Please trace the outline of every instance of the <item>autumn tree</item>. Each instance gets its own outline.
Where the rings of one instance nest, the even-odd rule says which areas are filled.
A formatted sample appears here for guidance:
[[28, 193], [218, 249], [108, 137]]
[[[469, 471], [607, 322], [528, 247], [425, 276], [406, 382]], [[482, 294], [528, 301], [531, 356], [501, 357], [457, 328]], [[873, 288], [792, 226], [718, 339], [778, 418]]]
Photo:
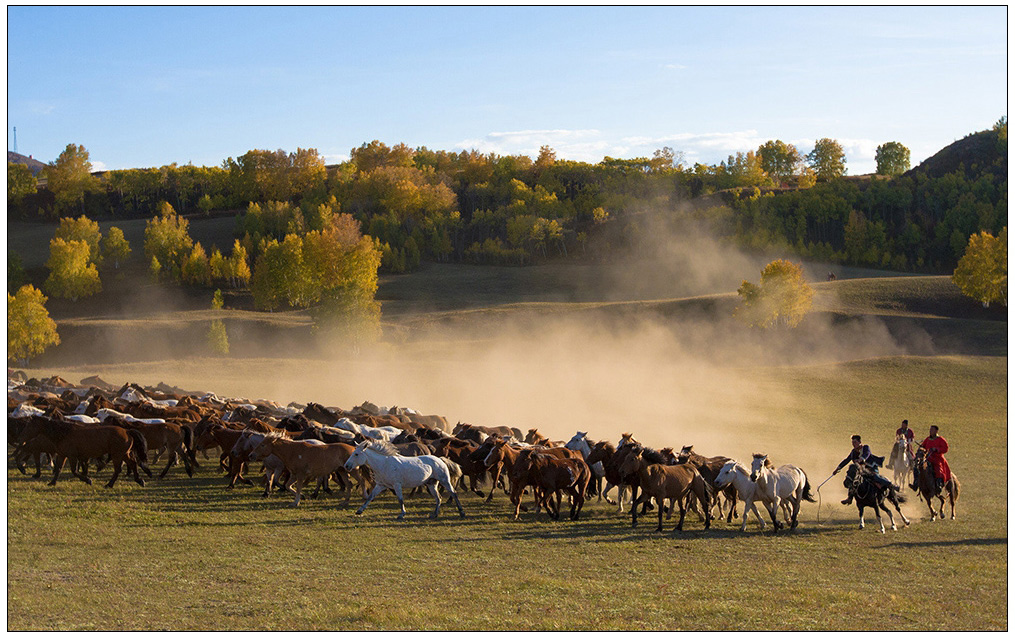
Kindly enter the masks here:
[[897, 176], [904, 173], [910, 169], [910, 150], [905, 146], [897, 142], [887, 142], [877, 147], [875, 158], [877, 165], [876, 174], [883, 175]]
[[796, 173], [797, 169], [803, 158], [794, 145], [777, 140], [769, 140], [758, 148], [757, 154], [762, 170], [778, 183], [782, 183], [786, 181]]
[[131, 252], [130, 246], [126, 239], [122, 230], [118, 227], [112, 226], [107, 233], [101, 240], [101, 250], [102, 261], [108, 265], [111, 261], [115, 269], [119, 269], [121, 262], [125, 262]]
[[735, 315], [743, 319], [752, 326], [767, 328], [778, 326], [796, 327], [812, 306], [813, 288], [804, 280], [802, 266], [780, 258], [771, 262], [761, 272], [761, 278], [758, 286], [745, 280], [737, 291], [742, 299], [742, 305], [735, 310]]
[[159, 270], [167, 272], [175, 279], [179, 279], [183, 264], [189, 256], [193, 243], [188, 231], [189, 222], [175, 212], [170, 204], [163, 201], [159, 208], [160, 214], [147, 222], [144, 235], [144, 252], [150, 266], [154, 267], [157, 263]]
[[846, 172], [846, 158], [842, 147], [835, 139], [823, 138], [816, 141], [813, 149], [807, 156], [807, 162], [814, 172], [818, 180], [829, 180], [843, 176]]
[[370, 172], [380, 167], [386, 166], [401, 167], [412, 167], [414, 159], [415, 152], [403, 143], [390, 147], [377, 140], [365, 144], [352, 150], [350, 154], [351, 160], [358, 172], [363, 173]]
[[24, 197], [35, 193], [37, 188], [37, 180], [27, 165], [23, 164], [8, 162], [8, 205], [16, 205], [20, 203]]
[[77, 218], [61, 218], [58, 226], [54, 234], [55, 237], [68, 241], [76, 240], [85, 242], [89, 249], [89, 261], [98, 264], [101, 260], [101, 248], [100, 244], [102, 237], [98, 223], [88, 219], [84, 214]]
[[60, 341], [56, 324], [50, 317], [45, 305], [47, 298], [43, 293], [29, 284], [21, 286], [14, 297], [8, 291], [8, 360], [14, 360], [25, 366], [29, 359], [42, 353], [50, 346], [58, 345]]
[[48, 188], [55, 196], [57, 208], [65, 208], [78, 204], [83, 208], [85, 193], [97, 189], [99, 182], [92, 174], [92, 168], [87, 150], [82, 146], [73, 143], [68, 145], [53, 163], [48, 165], [45, 170]]
[[953, 273], [952, 280], [961, 289], [964, 294], [981, 302], [986, 309], [991, 302], [1001, 302], [1006, 308], [1007, 304], [1007, 227], [1005, 226], [996, 238], [988, 232], [973, 233], [970, 238], [964, 254]]
[[44, 285], [45, 290], [52, 296], [70, 299], [75, 302], [79, 297], [84, 297], [101, 292], [101, 283], [96, 266], [90, 260], [90, 251], [87, 243], [79, 240], [67, 241], [55, 236], [50, 243], [50, 257], [45, 266], [50, 269], [50, 273]]
[[211, 284], [211, 271], [208, 258], [200, 242], [198, 242], [193, 245], [187, 258], [181, 267], [181, 281], [185, 284], [201, 285], [206, 286]]

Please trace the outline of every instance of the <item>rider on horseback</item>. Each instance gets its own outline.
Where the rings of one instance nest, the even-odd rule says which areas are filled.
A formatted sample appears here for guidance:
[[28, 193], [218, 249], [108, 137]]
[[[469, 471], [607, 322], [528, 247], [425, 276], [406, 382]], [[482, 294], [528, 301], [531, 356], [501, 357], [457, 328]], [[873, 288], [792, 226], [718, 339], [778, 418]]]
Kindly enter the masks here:
[[911, 460], [914, 455], [913, 446], [914, 434], [913, 430], [908, 427], [908, 420], [903, 420], [900, 427], [896, 432], [896, 440], [903, 437], [907, 440], [907, 449]]
[[854, 498], [853, 483], [856, 477], [863, 473], [859, 466], [864, 465], [868, 468], [871, 474], [870, 478], [878, 488], [891, 488], [898, 492], [897, 487], [878, 473], [878, 469], [883, 463], [883, 457], [878, 457], [872, 454], [868, 445], [862, 444], [860, 435], [853, 435], [851, 439], [853, 448], [849, 455], [841, 461], [832, 474], [837, 474], [843, 467], [849, 464], [846, 477], [843, 484], [849, 491], [847, 498], [840, 502], [844, 505], [849, 505]]
[[948, 451], [948, 443], [944, 438], [938, 435], [939, 428], [935, 425], [930, 425], [930, 435], [921, 443], [921, 447], [925, 449], [927, 453], [927, 459], [933, 467], [936, 487], [936, 493], [940, 494], [943, 489], [946, 482], [951, 478], [949, 465], [943, 455]]

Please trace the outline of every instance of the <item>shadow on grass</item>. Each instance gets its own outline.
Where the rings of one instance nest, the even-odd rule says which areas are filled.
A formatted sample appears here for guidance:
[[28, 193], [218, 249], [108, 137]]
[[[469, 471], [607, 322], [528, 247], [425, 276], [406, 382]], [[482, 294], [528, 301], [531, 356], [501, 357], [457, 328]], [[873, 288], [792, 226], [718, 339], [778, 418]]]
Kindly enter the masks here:
[[943, 541], [915, 542], [897, 542], [876, 546], [878, 548], [911, 548], [934, 547], [944, 546], [948, 547], [955, 546], [976, 546], [1007, 545], [1009, 539], [1005, 538], [973, 538], [969, 539], [963, 539]]

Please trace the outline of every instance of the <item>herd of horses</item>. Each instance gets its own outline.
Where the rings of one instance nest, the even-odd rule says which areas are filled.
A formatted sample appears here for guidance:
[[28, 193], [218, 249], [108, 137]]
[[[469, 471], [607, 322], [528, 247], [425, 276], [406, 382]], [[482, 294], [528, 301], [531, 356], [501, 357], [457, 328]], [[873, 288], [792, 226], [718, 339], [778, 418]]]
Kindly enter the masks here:
[[[729, 522], [738, 517], [737, 503], [743, 502], [740, 530], [746, 531], [750, 512], [766, 530], [761, 504], [774, 530], [797, 528], [801, 502], [816, 502], [806, 473], [790, 463], [775, 467], [766, 454], [754, 453], [750, 465], [722, 456], [707, 457], [694, 452], [693, 447], [652, 449], [625, 432], [616, 444], [578, 432], [567, 442], [549, 440], [534, 428], [526, 432], [508, 426], [450, 425], [444, 417], [399, 407], [381, 408], [366, 402], [348, 411], [312, 402], [281, 407], [271, 401], [219, 398], [212, 394], [181, 391], [163, 384], [151, 389], [128, 383], [117, 389], [94, 376], [76, 386], [55, 376], [43, 381], [14, 379], [8, 372], [8, 441], [16, 467], [25, 475], [34, 463], [34, 478], [41, 479], [44, 463], [53, 466], [49, 485], [56, 485], [67, 463], [74, 477], [90, 484], [89, 466], [113, 468], [107, 487], [113, 487], [124, 468], [141, 487], [154, 476], [150, 467], [165, 455], [167, 463], [157, 476], [162, 479], [178, 463], [190, 477], [217, 448], [217, 464], [231, 489], [238, 483], [254, 485], [250, 472], [263, 471], [263, 497], [280, 489], [294, 493], [292, 505], [297, 507], [312, 484], [311, 499], [337, 485], [347, 506], [356, 490], [364, 501], [355, 513], [361, 514], [381, 492], [392, 490], [405, 516], [405, 497], [426, 489], [436, 502], [431, 517], [438, 517], [444, 492], [464, 518], [459, 490], [491, 500], [499, 489], [509, 498], [516, 520], [524, 510], [545, 511], [553, 519], [561, 518], [566, 497], [569, 519], [578, 520], [588, 499], [606, 500], [624, 514], [626, 501], [633, 527], [648, 510], [656, 509], [658, 532], [677, 510], [676, 532], [682, 530], [687, 512], [697, 514], [707, 531], [716, 516]], [[906, 524], [897, 491], [879, 489], [868, 476], [857, 476], [854, 491], [862, 528], [864, 507], [873, 508], [884, 533], [880, 510], [887, 513], [895, 530], [894, 518], [884, 502], [892, 503]], [[933, 473], [929, 473], [930, 487], [919, 488], [934, 517], [943, 515], [944, 497], [933, 489]], [[923, 461], [913, 464], [916, 481], [926, 483], [928, 466]], [[942, 501], [937, 514], [930, 504], [934, 497]]]

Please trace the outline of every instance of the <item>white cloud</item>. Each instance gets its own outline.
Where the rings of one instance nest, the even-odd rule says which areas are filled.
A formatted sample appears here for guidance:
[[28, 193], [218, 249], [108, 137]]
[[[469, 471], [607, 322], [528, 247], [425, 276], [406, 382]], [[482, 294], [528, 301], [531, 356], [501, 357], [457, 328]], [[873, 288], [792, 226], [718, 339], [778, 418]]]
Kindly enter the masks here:
[[107, 171], [109, 168], [104, 162], [100, 161], [94, 161], [90, 160], [92, 171], [93, 172]]
[[[695, 133], [677, 133], [659, 136], [630, 135], [613, 138], [595, 129], [575, 130], [546, 129], [505, 132], [492, 132], [484, 136], [462, 140], [453, 147], [457, 149], [475, 149], [481, 152], [502, 155], [522, 154], [535, 158], [541, 146], [547, 145], [554, 149], [558, 158], [598, 164], [606, 156], [621, 158], [650, 157], [655, 151], [667, 146], [684, 153], [685, 164], [690, 166], [696, 163], [714, 165], [739, 152], [753, 151], [767, 141], [779, 137], [762, 135], [755, 130]], [[864, 174], [874, 171], [874, 156], [878, 142], [868, 139], [837, 139], [846, 153], [849, 174]], [[805, 156], [813, 147], [814, 139], [797, 139], [789, 141]]]

